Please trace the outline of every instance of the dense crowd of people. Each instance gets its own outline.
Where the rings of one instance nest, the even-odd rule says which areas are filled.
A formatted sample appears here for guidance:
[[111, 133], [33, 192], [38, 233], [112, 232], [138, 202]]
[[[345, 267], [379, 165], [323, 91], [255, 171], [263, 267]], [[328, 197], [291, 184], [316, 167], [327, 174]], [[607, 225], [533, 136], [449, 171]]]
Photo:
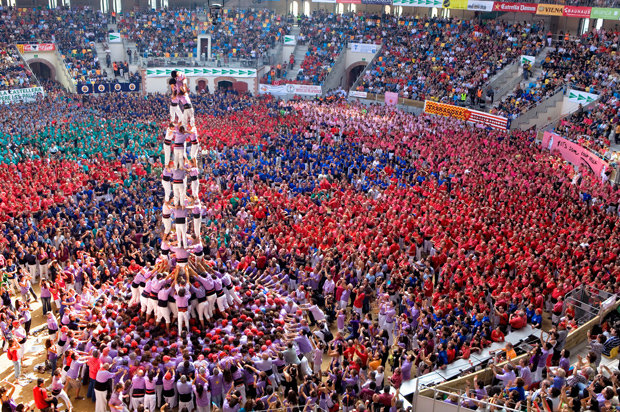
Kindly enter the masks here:
[[[136, 42], [139, 54], [144, 57], [195, 57], [199, 55], [196, 42], [197, 35], [209, 33], [212, 37], [212, 52], [213, 58], [225, 60], [232, 59], [255, 59], [266, 55], [269, 48], [273, 47], [290, 28], [282, 18], [269, 10], [247, 10], [231, 9], [216, 16], [210, 16], [207, 10], [182, 10], [155, 10], [150, 12], [126, 13], [119, 16], [118, 25], [122, 34], [127, 36], [130, 41]], [[205, 14], [205, 19], [200, 19], [199, 14]]]
[[[347, 103], [336, 90], [328, 99], [280, 101], [272, 97], [228, 92], [191, 95], [184, 75], [175, 71], [168, 80], [168, 95], [117, 94], [74, 96], [46, 82], [47, 95], [34, 102], [0, 106], [0, 298], [0, 334], [13, 368], [12, 382], [0, 385], [2, 408], [10, 407], [16, 385], [28, 385], [24, 356], [33, 351], [33, 302], [40, 299], [46, 328], [43, 334], [45, 365], [32, 390], [36, 409], [55, 412], [61, 402], [71, 412], [85, 393], [97, 411], [311, 411], [406, 411], [399, 393], [402, 383], [481, 353], [517, 330], [531, 327], [539, 333], [547, 314], [552, 327], [526, 358], [494, 370], [498, 384], [488, 389], [474, 381], [468, 398], [448, 397], [446, 401], [474, 410], [483, 399], [501, 408], [609, 412], [617, 403], [617, 371], [598, 367], [602, 355], [611, 356], [620, 346], [617, 323], [607, 324], [589, 334], [592, 353], [571, 368], [565, 339], [581, 323], [565, 296], [576, 287], [588, 285], [610, 293], [620, 293], [619, 188], [571, 166], [536, 144], [534, 131], [499, 131], [445, 117], [409, 114], [387, 106]], [[393, 90], [405, 97], [457, 102], [482, 87], [492, 74], [522, 54], [535, 55], [546, 44], [541, 26], [458, 20], [318, 12], [301, 20], [299, 42], [310, 46], [297, 81], [320, 85], [346, 41], [383, 43], [383, 50], [360, 87], [377, 94]], [[161, 10], [115, 16], [122, 33], [137, 42], [140, 55], [195, 53], [195, 34], [212, 33], [215, 51], [230, 58], [258, 57], [290, 30], [289, 22], [267, 11], [231, 10], [205, 25], [201, 10]], [[557, 46], [542, 66], [556, 78], [607, 91], [592, 110], [582, 110], [560, 125], [562, 134], [598, 145], [617, 136], [617, 99], [614, 94], [616, 61], [599, 48], [610, 47], [611, 33], [597, 32]], [[75, 13], [71, 10], [2, 10], [0, 32], [18, 42], [50, 38], [58, 43], [78, 79], [95, 79], [99, 74], [91, 43], [105, 36], [108, 17], [96, 12]], [[507, 342], [501, 357], [514, 360], [517, 351]]]
[[[223, 410], [312, 409], [403, 407], [393, 392], [405, 381], [471, 355], [527, 324], [540, 327], [542, 311], [551, 312], [574, 286], [585, 283], [610, 291], [618, 290], [617, 190], [588, 175], [573, 180], [573, 169], [539, 150], [529, 133], [489, 131], [444, 118], [410, 115], [386, 108], [351, 105], [346, 103], [278, 102], [271, 98], [230, 95], [191, 96], [201, 148], [199, 184], [169, 195], [160, 186], [169, 169], [161, 146], [168, 127], [169, 96], [149, 96], [142, 105], [131, 97], [100, 96], [75, 99], [58, 91], [32, 106], [43, 115], [2, 125], [4, 135], [13, 135], [17, 127], [40, 134], [29, 149], [32, 156], [15, 156], [15, 177], [2, 180], [9, 191], [21, 180], [22, 199], [46, 198], [35, 208], [23, 209], [24, 201], [6, 207], [2, 246], [9, 289], [16, 295], [3, 310], [16, 359], [16, 378], [20, 378], [19, 350], [27, 345], [29, 285], [41, 282], [40, 296], [58, 303], [47, 308], [50, 337], [48, 356], [55, 364], [49, 397], [69, 404], [85, 379], [97, 409], [142, 404], [193, 409], [215, 405]], [[44, 186], [22, 187], [45, 176], [63, 186], [64, 197], [48, 197], [61, 191]], [[576, 326], [569, 307], [564, 323], [556, 325], [560, 337]], [[189, 199], [183, 224], [176, 197]], [[43, 403], [44, 381], [35, 390]], [[46, 160], [55, 145], [57, 160]], [[170, 168], [172, 185], [177, 187], [175, 171]], [[188, 176], [193, 167], [188, 149]], [[180, 161], [173, 145], [173, 161]], [[550, 346], [561, 351], [556, 339]]]
[[605, 90], [612, 90], [617, 86], [619, 78], [618, 69], [620, 62], [617, 53], [618, 48], [617, 44], [618, 34], [612, 31], [594, 30], [574, 39], [566, 36], [557, 41], [542, 63], [542, 71], [539, 77], [522, 82], [512, 94], [497, 104], [493, 111], [504, 116], [515, 118], [561, 90], [568, 88], [600, 93]]
[[41, 8], [3, 8], [0, 12], [0, 36], [8, 42], [13, 43], [49, 43], [54, 42], [63, 56], [68, 70], [76, 81], [86, 81], [100, 79], [106, 76], [96, 55], [94, 43], [103, 41], [108, 31], [108, 15], [88, 8], [72, 8], [60, 7], [55, 9]]
[[8, 90], [26, 88], [38, 86], [37, 82], [33, 74], [21, 57], [14, 45], [0, 45], [0, 90]]
[[620, 120], [618, 110], [620, 103], [617, 95], [610, 92], [602, 94], [598, 101], [591, 107], [587, 109], [581, 107], [569, 116], [561, 120], [555, 129], [557, 133], [586, 147], [602, 156], [612, 159], [613, 155], [610, 151], [610, 145], [620, 143]]
[[544, 27], [538, 23], [514, 24], [498, 21], [463, 21], [455, 19], [384, 16], [377, 28], [382, 35], [383, 46], [379, 57], [358, 83], [357, 90], [378, 94], [397, 91], [401, 97], [419, 100], [431, 100], [461, 103], [470, 103], [479, 97], [478, 89], [483, 88], [488, 80], [498, 71], [522, 55], [536, 55], [544, 45]]

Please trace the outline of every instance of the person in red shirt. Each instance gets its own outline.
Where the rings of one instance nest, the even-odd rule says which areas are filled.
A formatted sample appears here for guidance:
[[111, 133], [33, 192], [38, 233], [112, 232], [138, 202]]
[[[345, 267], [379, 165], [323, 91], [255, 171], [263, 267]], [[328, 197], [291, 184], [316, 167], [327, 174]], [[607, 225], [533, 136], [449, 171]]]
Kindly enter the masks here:
[[365, 294], [361, 289], [357, 289], [356, 291], [355, 289], [356, 295], [355, 299], [353, 303], [354, 311], [360, 315], [360, 317], [362, 316], [362, 312], [363, 302], [366, 295]]
[[37, 385], [33, 389], [33, 395], [36, 408], [43, 412], [47, 412], [56, 411], [57, 406], [58, 402], [54, 397], [48, 395], [46, 390], [43, 385], [45, 381], [43, 378], [37, 378]]
[[92, 356], [88, 359], [87, 364], [89, 368], [89, 384], [87, 393], [87, 397], [88, 397], [95, 401], [95, 395], [94, 388], [97, 374], [100, 368], [102, 363], [100, 359], [100, 355], [99, 351], [95, 349], [92, 354]]
[[498, 326], [497, 328], [492, 331], [491, 334], [491, 338], [493, 342], [502, 342], [505, 340], [505, 336], [504, 334]]

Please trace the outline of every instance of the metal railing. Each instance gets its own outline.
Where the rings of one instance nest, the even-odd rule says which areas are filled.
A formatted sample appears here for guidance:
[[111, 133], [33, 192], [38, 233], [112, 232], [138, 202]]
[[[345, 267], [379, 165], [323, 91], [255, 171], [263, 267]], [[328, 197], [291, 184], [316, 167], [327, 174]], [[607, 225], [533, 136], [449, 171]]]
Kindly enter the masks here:
[[175, 58], [153, 57], [147, 58], [139, 57], [138, 62], [140, 66], [145, 67], [201, 67], [205, 66], [220, 67], [245, 68], [255, 68], [257, 69], [269, 63], [269, 56], [261, 57], [252, 59], [250, 58], [228, 58], [228, 57], [212, 59], [206, 59], [200, 60], [197, 58]]
[[[474, 403], [479, 409], [486, 410], [492, 410], [497, 409], [499, 405], [485, 400], [478, 400], [474, 397], [467, 396], [463, 391], [449, 392], [432, 387], [426, 387], [425, 385], [417, 383], [414, 398], [414, 406], [415, 410], [424, 411], [429, 411], [429, 407], [428, 402], [432, 401], [432, 406], [430, 410], [434, 412], [438, 403], [441, 403], [441, 406], [445, 406], [450, 405], [454, 407], [459, 411], [463, 408], [466, 410], [471, 410], [466, 406], [466, 403]], [[507, 412], [521, 412], [523, 411], [503, 406], [500, 408]], [[420, 394], [423, 391], [428, 392], [432, 391], [432, 397]], [[452, 397], [456, 397], [455, 403], [445, 401]]]

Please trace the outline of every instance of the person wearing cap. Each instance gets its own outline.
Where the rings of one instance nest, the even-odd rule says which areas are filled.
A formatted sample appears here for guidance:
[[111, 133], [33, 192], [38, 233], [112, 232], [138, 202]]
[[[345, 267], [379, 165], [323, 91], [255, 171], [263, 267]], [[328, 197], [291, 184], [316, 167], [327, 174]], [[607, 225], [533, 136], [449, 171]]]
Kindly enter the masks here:
[[165, 402], [172, 408], [176, 407], [177, 403], [176, 389], [175, 380], [175, 370], [173, 366], [167, 368], [162, 380], [163, 382], [163, 389], [162, 394]]

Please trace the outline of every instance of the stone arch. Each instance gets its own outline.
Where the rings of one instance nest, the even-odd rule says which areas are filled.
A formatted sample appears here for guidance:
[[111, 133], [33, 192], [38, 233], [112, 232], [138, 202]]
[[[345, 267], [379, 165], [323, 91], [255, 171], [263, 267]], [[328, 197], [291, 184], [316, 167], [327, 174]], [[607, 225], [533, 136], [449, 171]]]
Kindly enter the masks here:
[[56, 75], [56, 69], [52, 63], [45, 59], [37, 58], [27, 60], [27, 62], [33, 72], [39, 78], [42, 72], [36, 68], [42, 65], [49, 69], [49, 79], [55, 81], [57, 80]]
[[236, 79], [235, 78], [228, 76], [221, 76], [214, 79], [214, 88], [215, 90], [219, 89], [220, 86], [220, 82], [226, 82], [230, 83], [230, 87], [231, 89], [236, 81]]
[[362, 68], [360, 72], [361, 75], [361, 73], [368, 64], [368, 62], [364, 61], [360, 61], [353, 63], [347, 67], [346, 71], [346, 89], [349, 90], [351, 86], [352, 86], [356, 79], [356, 77], [352, 79], [352, 72], [357, 68], [361, 66]]
[[202, 78], [197, 78], [195, 81], [195, 91], [197, 92], [202, 88], [207, 89], [209, 84], [208, 79], [201, 77]]

